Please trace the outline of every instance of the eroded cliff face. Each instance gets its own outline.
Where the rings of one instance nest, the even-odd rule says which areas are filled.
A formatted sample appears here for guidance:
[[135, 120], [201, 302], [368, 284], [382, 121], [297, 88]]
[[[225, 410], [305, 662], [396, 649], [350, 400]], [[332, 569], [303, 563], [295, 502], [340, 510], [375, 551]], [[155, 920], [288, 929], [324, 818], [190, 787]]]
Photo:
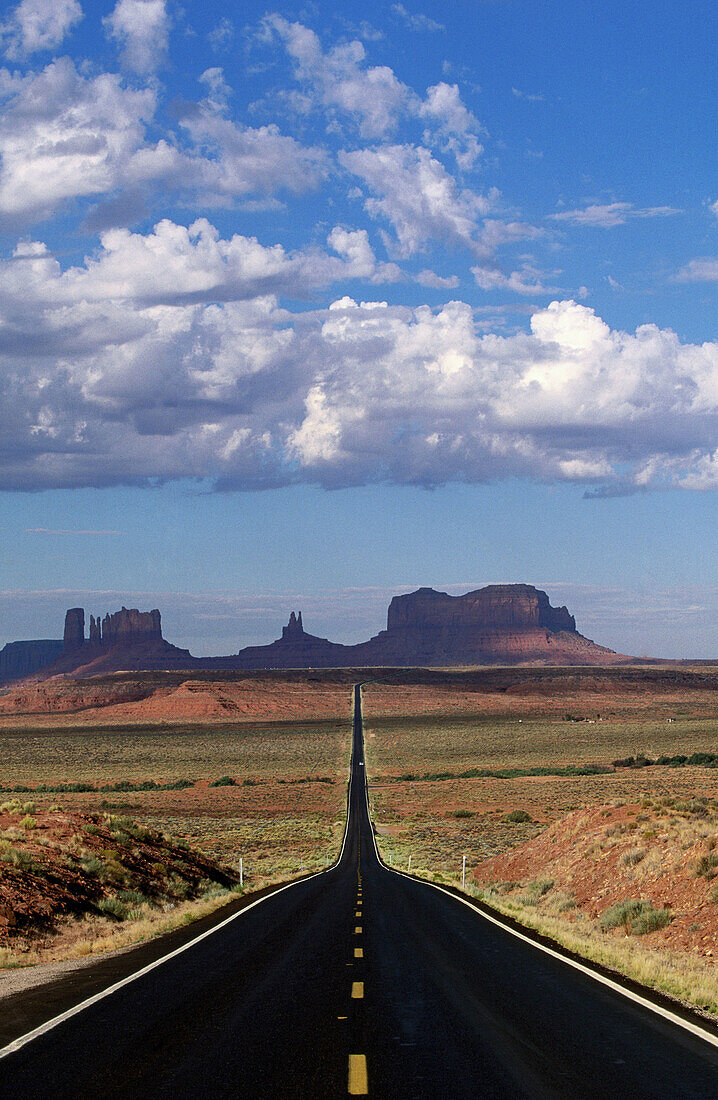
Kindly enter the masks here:
[[26, 677], [48, 666], [59, 657], [63, 650], [63, 640], [30, 640], [9, 642], [0, 651], [0, 682], [6, 682]]
[[421, 588], [412, 593], [394, 597], [388, 607], [387, 632], [396, 636], [403, 632], [436, 631], [494, 630], [544, 628], [551, 631], [576, 632], [575, 620], [565, 607], [553, 608], [546, 593], [529, 585], [518, 584], [514, 585], [493, 585], [458, 596], [453, 596], [427, 588]]

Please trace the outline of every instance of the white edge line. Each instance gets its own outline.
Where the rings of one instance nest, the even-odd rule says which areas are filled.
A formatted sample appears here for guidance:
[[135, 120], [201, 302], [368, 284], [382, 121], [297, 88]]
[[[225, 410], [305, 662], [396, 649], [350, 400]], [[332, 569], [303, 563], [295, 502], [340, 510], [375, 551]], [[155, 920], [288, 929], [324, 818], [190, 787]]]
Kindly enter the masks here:
[[[332, 866], [307, 876], [285, 884], [247, 905], [218, 924], [202, 933], [187, 943], [118, 981], [112, 985], [49, 1020], [0, 1049], [0, 1060], [16, 1052], [29, 1043], [45, 1034], [69, 1019], [95, 1004], [188, 950], [245, 914], [254, 907], [288, 889], [330, 872], [337, 866], [343, 857], [348, 835], [350, 798], [353, 772], [353, 745], [354, 741], [353, 708], [354, 695], [352, 690], [352, 753], [350, 758], [349, 779], [347, 791], [347, 814], [343, 839], [338, 858]], [[98, 962], [103, 961], [98, 956]]]
[[[381, 857], [372, 824], [371, 833], [375, 851], [378, 860], [385, 870], [410, 880], [432, 888], [465, 905], [484, 919], [531, 946], [577, 970], [621, 995], [686, 1030], [715, 1047], [718, 1047], [718, 1036], [683, 1018], [670, 1010], [631, 990], [574, 959], [555, 950], [510, 926], [498, 918], [485, 912], [463, 896], [456, 894], [429, 880], [417, 878], [386, 864]], [[368, 796], [368, 783], [365, 765], [365, 794], [369, 819], [372, 822]]]

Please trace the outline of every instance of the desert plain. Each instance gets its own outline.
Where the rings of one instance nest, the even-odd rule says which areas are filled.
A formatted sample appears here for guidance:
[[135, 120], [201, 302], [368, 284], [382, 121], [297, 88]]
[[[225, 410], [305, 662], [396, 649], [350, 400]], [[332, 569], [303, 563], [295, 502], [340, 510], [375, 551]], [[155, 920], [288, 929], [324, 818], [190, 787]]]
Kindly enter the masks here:
[[[602, 668], [352, 669], [241, 674], [123, 673], [81, 680], [64, 679], [6, 689], [0, 696], [0, 962], [6, 970], [54, 960], [92, 955], [154, 935], [243, 893], [321, 868], [337, 856], [344, 825], [351, 728], [351, 684], [363, 680], [365, 735], [371, 806], [381, 854], [395, 866], [466, 891], [572, 949], [715, 1015], [718, 1006], [718, 770], [718, 670], [708, 665]], [[28, 903], [20, 920], [9, 917], [8, 899], [21, 880], [34, 885], [37, 898], [60, 871], [83, 882], [87, 901], [49, 914]], [[161, 880], [143, 871], [142, 859], [170, 868]], [[141, 847], [165, 847], [166, 859]]]

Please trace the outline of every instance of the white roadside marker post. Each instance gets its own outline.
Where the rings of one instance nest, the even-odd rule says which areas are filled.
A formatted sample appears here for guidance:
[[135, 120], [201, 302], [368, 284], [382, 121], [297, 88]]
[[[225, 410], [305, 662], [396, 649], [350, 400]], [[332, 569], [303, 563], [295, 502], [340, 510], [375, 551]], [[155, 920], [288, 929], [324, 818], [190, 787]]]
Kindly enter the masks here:
[[466, 889], [465, 888], [466, 872], [466, 858], [465, 854], [462, 858], [462, 890]]
[[240, 887], [243, 887], [243, 860], [241, 856], [240, 858], [240, 864], [239, 868], [240, 876]]
[[407, 870], [409, 873], [411, 869], [411, 865], [412, 857], [410, 854], [408, 862], [408, 866]]

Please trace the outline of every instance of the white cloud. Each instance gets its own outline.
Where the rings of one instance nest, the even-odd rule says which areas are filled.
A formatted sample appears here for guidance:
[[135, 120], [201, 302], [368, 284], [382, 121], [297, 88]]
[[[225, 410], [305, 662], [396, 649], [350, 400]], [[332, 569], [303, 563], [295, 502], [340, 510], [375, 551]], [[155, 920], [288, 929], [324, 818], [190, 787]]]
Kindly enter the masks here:
[[511, 87], [512, 94], [517, 98], [532, 102], [540, 102], [545, 101], [545, 96], [540, 93], [527, 93], [515, 87]]
[[676, 277], [677, 281], [684, 282], [714, 282], [718, 281], [718, 258], [699, 258], [691, 261], [682, 268], [678, 273]]
[[42, 217], [55, 211], [60, 203], [80, 195], [102, 195], [114, 189], [121, 180], [151, 172], [158, 157], [162, 158], [168, 147], [161, 145], [146, 149], [142, 164], [136, 158], [144, 139], [144, 127], [155, 111], [155, 95], [150, 89], [134, 90], [123, 87], [119, 77], [107, 73], [90, 79], [81, 75], [67, 57], [50, 63], [42, 73], [19, 77], [0, 70], [0, 100], [4, 104], [0, 122], [0, 215], [28, 218]]
[[152, 73], [164, 63], [167, 54], [170, 24], [165, 0], [118, 0], [113, 12], [104, 20], [110, 35], [120, 43], [123, 64], [135, 72], [142, 74]]
[[[461, 99], [458, 86], [441, 82], [436, 85], [428, 88], [425, 101], [419, 108], [419, 116], [436, 125], [442, 151], [453, 153], [461, 170], [472, 169], [484, 149], [476, 137], [482, 128], [477, 118], [466, 107]], [[428, 130], [423, 137], [426, 142], [431, 141], [431, 134]]]
[[640, 218], [666, 217], [681, 213], [679, 209], [668, 206], [662, 206], [643, 208], [637, 208], [627, 202], [614, 202], [607, 204], [593, 204], [581, 209], [577, 209], [561, 212], [550, 216], [550, 220], [579, 226], [605, 228], [612, 228], [625, 224], [629, 219]]
[[408, 11], [406, 7], [401, 3], [395, 3], [391, 5], [391, 12], [402, 20], [406, 26], [413, 30], [435, 32], [445, 31], [445, 26], [422, 13], [415, 13]]
[[16, 59], [35, 52], [53, 50], [60, 45], [67, 34], [82, 18], [83, 12], [78, 0], [24, 0], [11, 12], [8, 21], [0, 26], [0, 39], [4, 52], [10, 59]]
[[475, 266], [471, 269], [477, 284], [482, 290], [508, 290], [523, 295], [546, 294], [556, 289], [544, 285], [542, 281], [544, 274], [528, 263], [524, 263], [520, 269], [507, 275], [496, 268], [485, 266]]
[[458, 276], [454, 275], [446, 277], [440, 275], [428, 269], [424, 269], [416, 277], [416, 281], [421, 285], [436, 289], [452, 289], [457, 287], [461, 284]]
[[281, 307], [277, 296], [304, 297], [320, 284], [356, 277], [369, 281], [398, 275], [376, 262], [364, 231], [335, 227], [329, 235], [329, 249], [291, 253], [239, 235], [225, 240], [202, 218], [187, 229], [164, 220], [146, 235], [119, 230], [104, 234], [100, 252], [65, 272], [41, 243], [24, 243], [0, 268], [0, 433], [3, 439], [0, 487], [20, 489], [143, 482], [153, 478], [214, 478], [225, 488], [267, 487], [303, 480], [336, 487], [382, 480], [423, 485], [511, 476], [577, 482], [609, 491], [670, 486], [697, 488], [718, 485], [718, 343], [685, 344], [671, 331], [644, 324], [633, 334], [612, 330], [592, 310], [573, 301], [556, 301], [532, 314], [530, 331], [504, 336], [485, 332], [468, 304], [454, 300], [435, 310], [340, 298], [330, 308], [294, 313]]
[[421, 250], [429, 239], [438, 240], [453, 246], [460, 245], [483, 254], [484, 249], [479, 240], [479, 217], [490, 209], [490, 200], [467, 189], [460, 189], [454, 179], [426, 148], [407, 145], [387, 145], [372, 149], [340, 152], [339, 157], [340, 165], [363, 180], [376, 197], [366, 198], [365, 207], [370, 216], [388, 220], [395, 230], [400, 254], [407, 256]]
[[315, 147], [304, 148], [293, 138], [284, 134], [273, 124], [254, 128], [236, 123], [217, 110], [218, 101], [206, 100], [197, 105], [189, 105], [180, 116], [180, 125], [192, 140], [191, 160], [184, 162], [174, 181], [199, 191], [200, 202], [207, 205], [230, 205], [237, 199], [253, 194], [268, 195], [282, 189], [297, 193], [315, 189], [327, 173], [328, 159], [324, 151]]
[[227, 17], [222, 17], [219, 21], [207, 35], [208, 42], [214, 51], [219, 52], [228, 48], [234, 37], [235, 31], [233, 23]]
[[189, 140], [185, 149], [164, 138], [151, 145], [146, 138], [147, 127], [155, 120], [156, 92], [153, 88], [131, 89], [116, 75], [83, 76], [67, 57], [50, 63], [42, 72], [19, 76], [0, 69], [0, 156], [0, 218], [33, 221], [55, 213], [60, 205], [76, 198], [118, 194], [96, 213], [94, 220], [103, 225], [103, 215], [112, 216], [113, 205], [143, 210], [142, 191], [153, 188], [197, 197], [205, 205], [229, 205], [254, 195], [266, 198], [281, 189], [300, 193], [317, 186], [327, 171], [327, 154], [316, 148], [305, 148], [272, 125], [255, 128], [239, 125], [224, 115], [228, 90], [220, 68], [207, 69], [200, 78], [210, 93], [201, 103], [186, 105], [178, 121]]
[[361, 42], [355, 41], [334, 47], [325, 53], [317, 36], [312, 30], [299, 23], [291, 23], [276, 14], [265, 19], [265, 28], [279, 36], [294, 63], [296, 78], [304, 84], [315, 102], [329, 113], [345, 115], [354, 120], [362, 136], [369, 138], [382, 137], [396, 128], [400, 117], [413, 97], [409, 88], [397, 79], [392, 69], [387, 66], [365, 66], [366, 52]]

